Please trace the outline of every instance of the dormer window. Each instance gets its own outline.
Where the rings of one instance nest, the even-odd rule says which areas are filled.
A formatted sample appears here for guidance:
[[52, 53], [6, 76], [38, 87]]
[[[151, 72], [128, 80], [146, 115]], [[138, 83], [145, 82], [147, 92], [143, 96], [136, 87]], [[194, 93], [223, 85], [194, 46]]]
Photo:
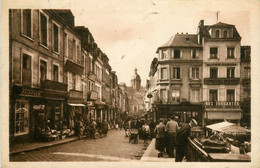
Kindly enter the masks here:
[[162, 50], [161, 57], [161, 59], [165, 59], [167, 56], [167, 50]]
[[220, 31], [218, 30], [216, 30], [216, 38], [219, 38], [220, 34]]
[[223, 34], [224, 34], [224, 38], [227, 38], [227, 31], [225, 30]]

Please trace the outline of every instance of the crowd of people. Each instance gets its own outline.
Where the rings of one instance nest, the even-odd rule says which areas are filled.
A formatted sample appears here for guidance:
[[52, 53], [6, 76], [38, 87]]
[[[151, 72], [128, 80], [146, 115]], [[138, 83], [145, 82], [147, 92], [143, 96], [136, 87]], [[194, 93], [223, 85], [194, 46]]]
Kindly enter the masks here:
[[[159, 121], [159, 124], [157, 124], [154, 132], [155, 132], [156, 141], [155, 148], [159, 151], [158, 156], [158, 157], [162, 157], [164, 153], [169, 154], [167, 155], [171, 158], [175, 157], [175, 161], [177, 162], [181, 162], [183, 160], [188, 143], [188, 138], [190, 134], [191, 128], [197, 124], [196, 120], [192, 119], [191, 118], [190, 123], [184, 123], [180, 125], [180, 123], [178, 123], [178, 117], [176, 116], [171, 116], [169, 120], [168, 121], [161, 118]], [[174, 153], [176, 153], [176, 156], [174, 156]]]

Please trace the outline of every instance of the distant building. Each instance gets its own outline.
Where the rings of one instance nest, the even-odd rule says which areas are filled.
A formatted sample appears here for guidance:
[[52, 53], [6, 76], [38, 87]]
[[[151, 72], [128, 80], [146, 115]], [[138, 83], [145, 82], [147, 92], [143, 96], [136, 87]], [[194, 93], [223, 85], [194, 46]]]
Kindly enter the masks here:
[[141, 117], [145, 112], [144, 98], [146, 91], [146, 89], [145, 88], [141, 86], [141, 79], [138, 73], [137, 74], [137, 70], [135, 67], [135, 72], [131, 80], [131, 82], [132, 86], [128, 87], [127, 88], [127, 93], [129, 101], [129, 116], [136, 116]]

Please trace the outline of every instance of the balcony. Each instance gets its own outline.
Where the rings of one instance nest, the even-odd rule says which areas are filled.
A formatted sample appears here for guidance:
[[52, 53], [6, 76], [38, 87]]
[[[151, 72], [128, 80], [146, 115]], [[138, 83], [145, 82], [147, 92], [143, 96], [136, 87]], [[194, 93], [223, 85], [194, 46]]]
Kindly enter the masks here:
[[50, 90], [63, 92], [67, 92], [67, 88], [68, 86], [67, 84], [54, 81], [48, 80], [43, 80], [45, 81], [41, 81], [41, 87], [45, 90]]
[[240, 107], [240, 102], [238, 101], [204, 101], [203, 104], [206, 108], [229, 108]]
[[240, 78], [204, 78], [204, 84], [209, 85], [238, 85], [240, 82]]
[[83, 98], [83, 92], [81, 91], [74, 90], [70, 90], [69, 93], [69, 97], [72, 98]]

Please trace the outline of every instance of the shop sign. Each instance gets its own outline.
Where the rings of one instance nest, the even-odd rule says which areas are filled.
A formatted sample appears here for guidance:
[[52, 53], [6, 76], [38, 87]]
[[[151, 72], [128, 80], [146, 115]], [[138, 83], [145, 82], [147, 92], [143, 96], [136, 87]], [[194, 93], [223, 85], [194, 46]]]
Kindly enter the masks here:
[[92, 101], [87, 101], [87, 106], [94, 106], [94, 102]]
[[91, 100], [97, 100], [98, 98], [98, 93], [94, 91], [92, 91], [90, 97]]
[[152, 94], [148, 94], [147, 96], [148, 98], [152, 98], [154, 96]]
[[21, 94], [19, 95], [21, 96], [36, 97], [41, 97], [41, 92], [39, 91], [30, 90], [26, 89], [23, 89]]

